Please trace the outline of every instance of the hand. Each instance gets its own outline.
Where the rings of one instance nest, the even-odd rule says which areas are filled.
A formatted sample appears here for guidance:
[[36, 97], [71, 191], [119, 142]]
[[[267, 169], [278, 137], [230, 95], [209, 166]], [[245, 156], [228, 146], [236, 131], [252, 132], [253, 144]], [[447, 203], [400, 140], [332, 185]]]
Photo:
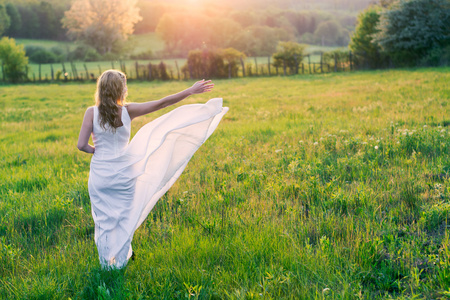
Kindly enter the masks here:
[[213, 89], [214, 85], [211, 80], [205, 81], [203, 78], [203, 80], [196, 82], [190, 89], [191, 94], [199, 94], [211, 91]]

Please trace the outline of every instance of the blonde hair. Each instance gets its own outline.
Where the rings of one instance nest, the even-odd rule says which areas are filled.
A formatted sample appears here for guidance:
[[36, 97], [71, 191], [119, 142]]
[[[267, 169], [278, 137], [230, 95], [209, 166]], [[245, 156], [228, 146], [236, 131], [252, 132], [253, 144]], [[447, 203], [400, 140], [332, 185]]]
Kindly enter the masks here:
[[106, 130], [109, 129], [115, 132], [116, 128], [121, 126], [121, 119], [119, 113], [119, 108], [123, 106], [127, 95], [126, 84], [126, 76], [123, 72], [116, 70], [107, 70], [101, 74], [97, 81], [97, 89], [95, 95], [96, 106], [98, 106], [99, 116], [99, 123], [102, 128]]

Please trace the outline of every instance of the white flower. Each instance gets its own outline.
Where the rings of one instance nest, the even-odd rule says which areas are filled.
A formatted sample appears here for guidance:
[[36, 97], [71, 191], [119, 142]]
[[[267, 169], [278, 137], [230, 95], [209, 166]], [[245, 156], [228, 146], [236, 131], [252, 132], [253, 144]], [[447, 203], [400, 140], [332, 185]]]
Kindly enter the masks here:
[[379, 147], [377, 146], [374, 147], [377, 151]]
[[323, 288], [323, 293], [328, 293], [326, 292], [330, 291], [330, 288], [325, 288], [324, 290]]
[[317, 144], [318, 146], [318, 142], [314, 142], [315, 147]]
[[424, 125], [423, 128], [427, 128], [427, 125]]
[[282, 151], [282, 149], [279, 149], [275, 150], [275, 153], [278, 153]]
[[304, 143], [304, 141], [302, 140], [300, 140], [299, 143]]

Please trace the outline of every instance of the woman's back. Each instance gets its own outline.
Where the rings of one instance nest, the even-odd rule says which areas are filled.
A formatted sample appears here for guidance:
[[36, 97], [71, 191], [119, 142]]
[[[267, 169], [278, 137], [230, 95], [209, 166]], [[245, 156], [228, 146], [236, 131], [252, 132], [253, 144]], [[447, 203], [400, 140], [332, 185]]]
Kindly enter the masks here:
[[92, 136], [94, 144], [95, 150], [94, 157], [98, 159], [108, 159], [115, 158], [121, 155], [125, 150], [129, 142], [130, 137], [131, 125], [131, 120], [129, 116], [128, 112], [125, 106], [122, 107], [121, 118], [123, 126], [116, 128], [115, 132], [109, 129], [109, 125], [106, 125], [106, 130], [101, 127], [100, 124], [98, 107], [94, 106], [93, 130], [93, 134]]

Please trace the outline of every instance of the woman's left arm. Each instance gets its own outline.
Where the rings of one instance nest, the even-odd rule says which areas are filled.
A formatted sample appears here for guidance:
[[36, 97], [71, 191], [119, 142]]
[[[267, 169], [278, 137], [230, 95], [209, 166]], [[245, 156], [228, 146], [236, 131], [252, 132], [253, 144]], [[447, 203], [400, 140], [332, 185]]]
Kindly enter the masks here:
[[93, 130], [93, 107], [89, 107], [86, 111], [84, 117], [82, 125], [80, 131], [77, 146], [77, 148], [81, 151], [88, 153], [94, 153], [95, 149], [92, 145], [89, 144], [89, 139], [91, 134]]
[[195, 82], [193, 86], [187, 89], [176, 94], [171, 95], [155, 101], [150, 101], [142, 103], [131, 103], [127, 105], [127, 110], [129, 115], [132, 120], [137, 117], [148, 114], [171, 105], [175, 104], [188, 97], [195, 94], [199, 94], [211, 91], [215, 85], [210, 80], [206, 81], [204, 80]]

